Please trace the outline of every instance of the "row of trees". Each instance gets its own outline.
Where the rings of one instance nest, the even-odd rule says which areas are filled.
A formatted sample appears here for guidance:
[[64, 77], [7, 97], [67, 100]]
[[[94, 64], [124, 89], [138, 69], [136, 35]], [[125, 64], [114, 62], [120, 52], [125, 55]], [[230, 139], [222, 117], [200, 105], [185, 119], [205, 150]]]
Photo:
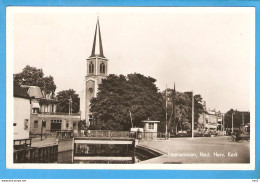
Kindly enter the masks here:
[[233, 114], [233, 127], [236, 128], [240, 128], [241, 124], [243, 123], [245, 124], [250, 123], [250, 114], [249, 110], [248, 112], [242, 112], [237, 110], [231, 109], [229, 111], [225, 113], [224, 121], [225, 123], [225, 128], [231, 128], [232, 126], [232, 112]]
[[[91, 101], [91, 111], [94, 115], [94, 119], [99, 122], [96, 129], [129, 130], [132, 126], [141, 127], [141, 121], [148, 119], [161, 121], [159, 127], [159, 131], [165, 131], [166, 120], [165, 119], [166, 108], [165, 103], [165, 91], [159, 92], [155, 84], [156, 80], [154, 78], [148, 77], [136, 73], [134, 74], [130, 74], [126, 76], [122, 75], [109, 75], [99, 86], [98, 96]], [[167, 113], [169, 117], [168, 124], [169, 130], [172, 131], [177, 127], [181, 129], [186, 129], [190, 127], [191, 115], [191, 92], [182, 93], [177, 91], [175, 95], [176, 110], [175, 117], [173, 114], [173, 106], [171, 101], [173, 100], [173, 89], [168, 89], [169, 94], [168, 97], [168, 106]], [[52, 76], [44, 76], [43, 70], [34, 67], [26, 66], [21, 73], [14, 74], [14, 81], [23, 85], [38, 86], [47, 93], [55, 93], [56, 87]], [[72, 112], [75, 113], [79, 112], [79, 97], [73, 89], [69, 89], [58, 92], [56, 97], [58, 101], [57, 107], [57, 111], [68, 113], [69, 111], [69, 100], [72, 99]], [[195, 121], [198, 119], [199, 115], [202, 111], [201, 101], [202, 99], [200, 95], [195, 95]]]
[[[152, 120], [157, 120], [161, 121], [158, 130], [161, 131], [165, 131], [166, 125], [166, 100], [167, 98], [167, 116], [168, 114], [167, 124], [170, 131], [175, 132], [176, 128], [186, 130], [190, 128], [191, 124], [191, 112], [192, 92], [176, 92], [172, 89], [167, 89], [168, 94], [166, 98], [166, 90], [160, 93], [155, 84], [156, 79], [135, 73], [136, 74], [128, 74], [127, 76], [121, 75], [110, 75], [105, 79], [102, 82], [99, 86], [99, 91], [96, 98], [91, 99], [91, 111], [94, 115], [94, 119], [98, 122], [96, 130], [97, 129], [129, 130], [132, 126], [142, 127], [141, 121], [149, 119]], [[200, 95], [194, 95], [195, 111], [195, 122], [198, 120], [199, 116], [203, 112], [202, 99]], [[175, 100], [175, 113], [174, 111], [174, 107], [173, 100]]]
[[[91, 99], [91, 110], [94, 120], [98, 123], [94, 129], [117, 130], [128, 130], [133, 126], [138, 127], [142, 127], [141, 120], [160, 120], [158, 131], [165, 131], [166, 121], [166, 108], [168, 119], [167, 118], [168, 131], [174, 132], [177, 130], [189, 130], [191, 127], [192, 92], [176, 92], [175, 89], [168, 88], [166, 97], [166, 90], [159, 92], [159, 91], [155, 84], [156, 79], [135, 73], [126, 75], [116, 75], [112, 74], [107, 76], [99, 86], [99, 91], [96, 98]], [[38, 69], [34, 67], [26, 66], [21, 73], [14, 74], [14, 81], [23, 85], [38, 86], [47, 93], [55, 93], [56, 87], [52, 76], [44, 76], [42, 69]], [[69, 111], [69, 100], [72, 100], [72, 112], [75, 113], [79, 112], [79, 106], [80, 100], [78, 94], [73, 89], [69, 89], [58, 92], [56, 97], [58, 101], [57, 107], [57, 111], [68, 113]], [[243, 117], [241, 112], [232, 109], [226, 113], [225, 118], [226, 127], [231, 127], [232, 117], [232, 113], [234, 113], [234, 127], [239, 127], [242, 122], [242, 117], [247, 124], [250, 119], [250, 113], [244, 113]], [[202, 98], [199, 94], [194, 96], [194, 113], [195, 129], [198, 122], [199, 116], [201, 113], [205, 112], [202, 103]], [[166, 99], [167, 101], [167, 109], [166, 106]]]

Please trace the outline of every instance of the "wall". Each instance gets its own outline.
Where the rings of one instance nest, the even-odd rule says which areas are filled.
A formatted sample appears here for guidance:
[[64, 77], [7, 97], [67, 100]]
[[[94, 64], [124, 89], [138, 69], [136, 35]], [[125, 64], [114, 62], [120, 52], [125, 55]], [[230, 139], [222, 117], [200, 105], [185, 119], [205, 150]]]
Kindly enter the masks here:
[[[16, 123], [16, 126], [14, 126], [14, 139], [22, 139], [29, 138], [30, 124], [30, 101], [31, 100], [22, 98], [14, 97], [14, 121], [12, 122]], [[28, 127], [29, 128], [25, 129], [25, 125], [24, 123], [27, 118], [28, 122]]]

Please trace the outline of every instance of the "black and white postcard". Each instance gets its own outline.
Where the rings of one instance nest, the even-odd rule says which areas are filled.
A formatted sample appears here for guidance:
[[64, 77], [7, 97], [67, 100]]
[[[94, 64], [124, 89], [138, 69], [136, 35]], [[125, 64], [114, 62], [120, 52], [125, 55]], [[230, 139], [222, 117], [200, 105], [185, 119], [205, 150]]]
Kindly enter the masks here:
[[6, 160], [7, 168], [62, 169], [155, 169], [222, 170], [253, 170], [255, 166], [255, 9], [251, 7], [17, 7], [7, 7], [7, 62], [7, 87]]

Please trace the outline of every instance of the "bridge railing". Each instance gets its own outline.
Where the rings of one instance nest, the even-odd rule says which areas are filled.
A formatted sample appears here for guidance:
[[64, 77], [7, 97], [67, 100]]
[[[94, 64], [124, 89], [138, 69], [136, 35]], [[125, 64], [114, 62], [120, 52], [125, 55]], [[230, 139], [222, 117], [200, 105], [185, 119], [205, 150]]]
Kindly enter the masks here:
[[133, 138], [134, 136], [128, 131], [119, 131], [103, 130], [89, 130], [85, 132], [84, 131], [84, 135], [83, 133], [79, 133], [78, 136], [81, 137], [98, 138]]

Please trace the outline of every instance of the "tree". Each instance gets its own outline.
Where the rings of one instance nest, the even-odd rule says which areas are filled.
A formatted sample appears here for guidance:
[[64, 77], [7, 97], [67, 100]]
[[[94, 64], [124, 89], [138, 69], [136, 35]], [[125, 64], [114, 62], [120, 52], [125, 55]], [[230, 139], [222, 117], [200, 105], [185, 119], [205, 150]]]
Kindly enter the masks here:
[[225, 128], [232, 128], [232, 113], [234, 113], [233, 116], [233, 127], [236, 128], [240, 128], [240, 127], [242, 123], [243, 117], [242, 115], [244, 115], [244, 124], [250, 123], [250, 112], [242, 112], [237, 110], [231, 109], [229, 111], [225, 113], [225, 119], [224, 117], [225, 124]]
[[57, 107], [57, 112], [61, 112], [68, 113], [69, 111], [69, 103], [71, 98], [72, 100], [72, 113], [78, 113], [79, 111], [80, 100], [78, 94], [72, 89], [68, 89], [70, 90], [64, 90], [57, 93], [57, 98], [58, 102]]
[[91, 112], [93, 113], [94, 117], [98, 124], [97, 129], [114, 130], [128, 130], [132, 127], [131, 123], [130, 112], [132, 117], [133, 125], [137, 127], [142, 127], [141, 121], [149, 119], [152, 120], [161, 120], [164, 112], [163, 107], [163, 100], [155, 84], [156, 80], [153, 78], [144, 76], [140, 74], [134, 73], [136, 74], [128, 74], [127, 76], [121, 75], [118, 76], [113, 74], [108, 76], [102, 82], [99, 86], [99, 91], [96, 98], [91, 99]]
[[84, 120], [80, 120], [78, 123], [78, 130], [85, 130], [87, 128], [86, 123], [86, 121]]
[[53, 77], [51, 76], [44, 77], [44, 73], [43, 73], [42, 69], [38, 69], [35, 67], [30, 67], [28, 64], [23, 70], [21, 73], [15, 74], [14, 75], [14, 81], [20, 84], [31, 86], [37, 86], [46, 91], [47, 94], [51, 92], [54, 93], [56, 89], [56, 85], [55, 85]]
[[[175, 133], [177, 127], [177, 130], [190, 130], [191, 128], [192, 114], [192, 92], [176, 92], [175, 95], [175, 113], [176, 115], [174, 116], [173, 103], [174, 95], [174, 90], [169, 88], [170, 89], [167, 89], [168, 96], [167, 97], [167, 103], [168, 127], [171, 132]], [[198, 123], [199, 115], [204, 112], [203, 106], [202, 103], [202, 99], [201, 95], [197, 94], [199, 95], [194, 95], [194, 124]], [[166, 91], [162, 91], [162, 95], [164, 99], [164, 102], [166, 102]], [[174, 124], [174, 119], [175, 117], [175, 122]]]

